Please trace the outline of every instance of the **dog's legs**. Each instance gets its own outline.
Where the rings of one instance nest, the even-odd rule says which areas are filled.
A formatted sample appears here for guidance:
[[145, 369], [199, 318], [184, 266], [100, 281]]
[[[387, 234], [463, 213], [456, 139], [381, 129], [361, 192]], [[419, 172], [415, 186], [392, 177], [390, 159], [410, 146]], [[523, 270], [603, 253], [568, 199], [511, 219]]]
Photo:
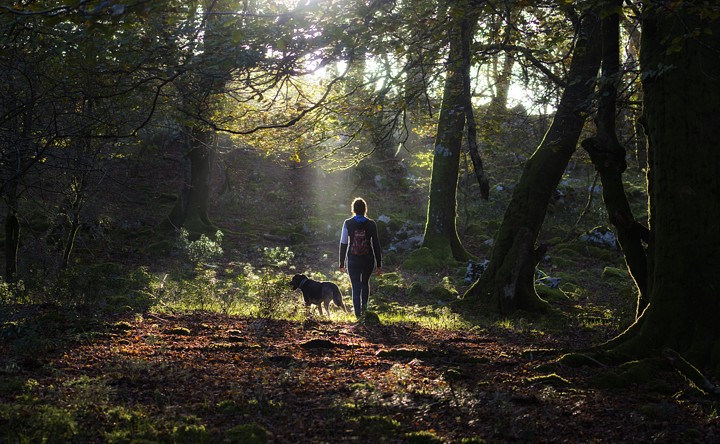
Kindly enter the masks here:
[[342, 295], [338, 289], [336, 293], [333, 296], [335, 304], [343, 310], [343, 311], [348, 312], [349, 310], [346, 306], [343, 301]]
[[[322, 303], [318, 303], [317, 306], [321, 317], [323, 316], [322, 305]], [[326, 311], [327, 309], [327, 304], [326, 306]]]

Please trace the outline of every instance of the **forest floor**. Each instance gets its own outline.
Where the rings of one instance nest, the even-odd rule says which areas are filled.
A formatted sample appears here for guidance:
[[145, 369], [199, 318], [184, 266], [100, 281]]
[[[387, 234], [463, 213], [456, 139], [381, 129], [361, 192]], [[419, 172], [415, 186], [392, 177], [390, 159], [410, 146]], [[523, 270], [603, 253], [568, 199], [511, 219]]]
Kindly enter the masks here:
[[[519, 316], [468, 320], [462, 327], [424, 324], [406, 320], [387, 322], [388, 310], [447, 310], [447, 301], [438, 301], [433, 288], [451, 285], [462, 294], [464, 264], [452, 264], [420, 274], [403, 268], [408, 251], [388, 251], [383, 261], [387, 272], [402, 280], [398, 291], [374, 278], [371, 308], [377, 309], [383, 324], [356, 324], [336, 311], [327, 319], [310, 314], [293, 321], [155, 306], [149, 310], [131, 310], [110, 304], [100, 295], [90, 310], [56, 301], [53, 305], [0, 305], [0, 442], [115, 443], [263, 443], [433, 443], [720, 442], [720, 401], [694, 387], [669, 366], [643, 365], [567, 367], [557, 361], [564, 353], [581, 351], [613, 337], [633, 320], [633, 289], [620, 252], [563, 241], [586, 201], [583, 183], [592, 181], [591, 177], [551, 206], [542, 240], [551, 244], [551, 261], [541, 264], [548, 273], [563, 278], [562, 292], [552, 303], [561, 316], [553, 321]], [[212, 218], [227, 233], [223, 243], [227, 263], [261, 265], [262, 248], [288, 245], [295, 253], [296, 271], [323, 274], [335, 279], [338, 230], [352, 197], [361, 194], [369, 200], [372, 218], [387, 215], [389, 238], [410, 227], [409, 237], [420, 234], [426, 206], [425, 184], [392, 188], [376, 186], [376, 170], [355, 169], [341, 176], [308, 169], [280, 169], [247, 153], [235, 152], [232, 190], [214, 201]], [[478, 258], [484, 258], [510, 192], [498, 186], [489, 204], [471, 195], [459, 198], [463, 241]], [[132, 233], [91, 261], [145, 267], [156, 277], [171, 274], [180, 256], [156, 251], [154, 234], [146, 230], [143, 236]], [[127, 225], [153, 226], [171, 211], [172, 201], [161, 199], [178, 188], [175, 180], [160, 185], [142, 176], [136, 194], [154, 202], [154, 221], [141, 221], [134, 206], [127, 204]], [[126, 277], [99, 270], [101, 275], [85, 274], [91, 267], [79, 269], [89, 288], [70, 288], [69, 294], [90, 298]], [[607, 219], [597, 198], [580, 231]], [[300, 294], [292, 293], [286, 303], [299, 304]], [[169, 166], [161, 177], [173, 177]]]
[[675, 372], [654, 375], [651, 383], [628, 384], [621, 388], [603, 388], [602, 376], [613, 369], [598, 367], [568, 368], [555, 362], [567, 350], [576, 350], [586, 342], [582, 332], [568, 331], [560, 337], [528, 328], [490, 328], [465, 331], [430, 329], [408, 324], [369, 325], [323, 320], [299, 322], [235, 317], [199, 312], [188, 314], [147, 313], [126, 318], [103, 319], [77, 312], [19, 308], [12, 313], [13, 323], [4, 323], [0, 348], [3, 376], [0, 390], [0, 442], [14, 442], [22, 435], [35, 442], [264, 442], [263, 436], [276, 443], [415, 442], [717, 442], [720, 438], [717, 401], [702, 394]]

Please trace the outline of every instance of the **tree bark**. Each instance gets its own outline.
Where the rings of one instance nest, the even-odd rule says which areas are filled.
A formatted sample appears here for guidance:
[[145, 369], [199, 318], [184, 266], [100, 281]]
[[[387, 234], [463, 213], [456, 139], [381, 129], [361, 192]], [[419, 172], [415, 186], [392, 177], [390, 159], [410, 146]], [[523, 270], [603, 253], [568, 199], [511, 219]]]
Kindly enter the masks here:
[[429, 248], [436, 257], [446, 258], [450, 257], [460, 260], [467, 260], [470, 256], [463, 246], [458, 236], [456, 223], [457, 213], [457, 188], [463, 132], [466, 118], [465, 107], [467, 102], [464, 96], [464, 82], [462, 46], [470, 43], [479, 14], [464, 2], [451, 10], [451, 16], [455, 17], [450, 34], [450, 47], [447, 63], [447, 70], [434, 148], [428, 207], [423, 246]]
[[512, 78], [511, 76], [515, 61], [514, 55], [510, 52], [506, 52], [503, 59], [502, 68], [500, 71], [495, 73], [495, 93], [488, 107], [488, 114], [499, 115], [505, 115], [507, 111], [507, 104]]
[[[191, 44], [198, 57], [207, 59], [216, 58], [215, 63], [208, 62], [204, 68], [193, 74], [184, 88], [183, 106], [189, 115], [202, 117], [183, 126], [186, 150], [185, 160], [184, 180], [175, 205], [168, 217], [168, 221], [176, 229], [184, 227], [192, 234], [202, 234], [213, 235], [218, 230], [211, 222], [208, 214], [212, 169], [215, 153], [214, 148], [215, 134], [203, 120], [213, 112], [230, 78], [231, 63], [224, 59], [218, 57], [225, 50], [223, 26], [225, 18], [223, 14], [213, 14], [227, 9], [231, 5], [223, 0], [204, 0], [201, 8], [205, 13], [197, 35], [202, 37]], [[199, 4], [193, 8], [193, 14], [198, 13]]]
[[20, 241], [20, 224], [14, 207], [10, 207], [6, 216], [5, 231], [5, 280], [8, 282], [15, 282], [17, 277], [18, 267], [17, 263], [18, 259], [18, 253]]
[[671, 14], [660, 5], [649, 4], [643, 13], [641, 62], [644, 94], [644, 118], [649, 150], [649, 170], [648, 175], [650, 222], [649, 270], [648, 289], [650, 304], [635, 326], [617, 340], [611, 354], [614, 358], [633, 359], [656, 355], [669, 347], [698, 368], [707, 369], [720, 377], [720, 273], [716, 270], [720, 260], [720, 135], [717, 130], [720, 114], [717, 105], [720, 101], [720, 58], [717, 51], [720, 46], [720, 21], [703, 12], [704, 2], [687, 1], [675, 4]]
[[70, 182], [67, 199], [67, 205], [60, 206], [59, 213], [64, 216], [65, 221], [61, 222], [60, 226], [67, 225], [67, 230], [65, 244], [62, 255], [62, 268], [68, 268], [70, 264], [70, 258], [74, 248], [77, 237], [81, 227], [81, 215], [83, 203], [83, 195], [86, 191], [84, 178], [80, 177], [83, 173], [79, 173], [77, 176], [73, 176]]
[[488, 266], [478, 281], [471, 286], [464, 295], [465, 303], [505, 314], [521, 309], [531, 311], [543, 311], [548, 305], [534, 292], [535, 268], [544, 253], [544, 246], [535, 246], [551, 197], [576, 147], [590, 108], [601, 56], [599, 16], [593, 11], [588, 11], [580, 22], [578, 39], [574, 49], [566, 87], [561, 98], [554, 120], [537, 150], [526, 163], [520, 180], [514, 191], [497, 234]]
[[214, 151], [212, 145], [214, 133], [193, 128], [189, 128], [185, 139], [188, 146], [188, 152], [186, 156], [186, 167], [184, 173], [184, 182], [175, 205], [168, 218], [172, 225], [176, 228], [184, 227], [193, 233], [214, 234], [217, 229], [211, 222], [208, 213], [212, 165], [214, 157]]
[[[463, 22], [461, 25], [462, 44], [461, 49], [461, 54], [463, 66], [463, 94], [465, 101], [464, 107], [467, 126], [467, 138], [468, 150], [473, 164], [474, 172], [480, 188], [481, 196], [485, 201], [489, 200], [489, 181], [485, 173], [481, 156], [477, 140], [477, 128], [472, 101], [472, 93], [470, 69], [472, 62], [472, 54], [471, 50], [472, 34], [474, 27], [471, 23]], [[505, 101], [507, 97], [507, 91], [505, 91]]]
[[636, 319], [647, 306], [647, 260], [642, 241], [648, 242], [647, 229], [635, 220], [624, 190], [622, 176], [626, 168], [626, 151], [617, 138], [616, 129], [616, 111], [617, 85], [620, 73], [619, 30], [619, 13], [623, 0], [615, 0], [606, 4], [609, 8], [602, 21], [602, 73], [597, 116], [595, 120], [597, 131], [596, 136], [583, 141], [582, 145], [589, 154], [600, 176], [603, 186], [603, 197], [611, 222], [615, 228], [619, 244], [624, 253], [628, 269], [635, 282], [639, 292], [636, 314]]
[[10, 178], [0, 186], [1, 194], [5, 199], [8, 210], [5, 221], [5, 275], [4, 279], [8, 282], [16, 282], [18, 278], [18, 258], [20, 243], [21, 226], [18, 215], [20, 211], [19, 190], [19, 181], [28, 167], [28, 163], [34, 163], [34, 159], [24, 163], [28, 156], [30, 144], [27, 137], [30, 131], [30, 113], [24, 113], [22, 117], [21, 134], [15, 141], [16, 145], [13, 149], [9, 150], [7, 165], [8, 169], [6, 172]]
[[[621, 109], [629, 123], [632, 129], [632, 153], [635, 159], [636, 169], [643, 172], [647, 172], [647, 143], [642, 126], [638, 120], [641, 110], [638, 110], [636, 106], [630, 105]], [[640, 39], [641, 33], [639, 27], [633, 21], [625, 20], [624, 32], [628, 35], [628, 43], [626, 46], [626, 59], [624, 63], [631, 67], [639, 64], [639, 59]], [[632, 96], [633, 100], [642, 101], [642, 91], [639, 87]]]

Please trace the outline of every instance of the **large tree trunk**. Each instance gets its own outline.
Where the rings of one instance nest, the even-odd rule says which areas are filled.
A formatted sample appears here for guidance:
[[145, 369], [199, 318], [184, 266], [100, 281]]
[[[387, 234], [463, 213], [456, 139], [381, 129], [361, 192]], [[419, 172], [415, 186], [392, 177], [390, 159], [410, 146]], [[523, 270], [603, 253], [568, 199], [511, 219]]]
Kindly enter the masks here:
[[465, 109], [463, 62], [462, 52], [463, 38], [469, 44], [473, 36], [473, 31], [478, 18], [478, 13], [472, 10], [468, 10], [469, 6], [465, 2], [453, 8], [450, 15], [457, 18], [450, 33], [450, 47], [447, 64], [447, 71], [435, 142], [426, 225], [423, 246], [429, 248], [436, 257], [446, 258], [452, 257], [458, 260], [465, 260], [470, 257], [460, 241], [456, 226], [457, 208], [457, 188], [463, 132], [466, 118]]
[[720, 94], [720, 58], [717, 50], [720, 46], [720, 21], [702, 13], [703, 1], [676, 3], [671, 15], [660, 6], [649, 5], [644, 12], [641, 57], [644, 94], [644, 121], [649, 144], [650, 245], [649, 249], [650, 269], [648, 284], [650, 304], [636, 327], [614, 342], [615, 357], [631, 359], [654, 355], [667, 348], [672, 349], [696, 366], [711, 370], [720, 377], [720, 274], [717, 269], [720, 259], [720, 137], [718, 130]]
[[489, 181], [484, 169], [478, 144], [477, 127], [472, 100], [472, 82], [470, 70], [472, 63], [471, 37], [474, 29], [474, 23], [463, 22], [461, 27], [462, 41], [461, 54], [463, 66], [463, 87], [464, 91], [463, 96], [465, 100], [464, 108], [467, 127], [467, 138], [468, 152], [471, 158], [476, 178], [480, 188], [481, 197], [485, 200], [489, 200]]
[[[494, 72], [494, 80], [495, 92], [488, 107], [488, 115], [505, 115], [507, 110], [507, 104], [512, 78], [512, 71], [515, 64], [515, 60], [514, 55], [510, 52], [505, 52], [501, 69]], [[514, 43], [511, 39], [510, 44]]]
[[5, 223], [5, 280], [8, 282], [15, 282], [18, 270], [18, 253], [20, 241], [20, 226], [15, 205], [9, 205], [8, 212]]
[[616, 108], [617, 88], [620, 72], [619, 33], [619, 13], [623, 0], [614, 0], [614, 4], [608, 4], [613, 12], [604, 15], [602, 22], [602, 75], [603, 81], [599, 92], [598, 111], [596, 121], [597, 135], [584, 141], [582, 145], [588, 152], [601, 178], [603, 186], [603, 197], [611, 223], [615, 228], [619, 244], [625, 256], [628, 269], [637, 286], [639, 293], [636, 315], [637, 318], [647, 306], [647, 260], [642, 241], [648, 242], [647, 229], [635, 220], [624, 190], [622, 176], [626, 168], [626, 151], [617, 138], [616, 129]]
[[474, 306], [479, 305], [487, 310], [508, 313], [521, 309], [532, 311], [540, 311], [546, 309], [546, 303], [536, 294], [534, 286], [536, 265], [544, 253], [544, 249], [535, 245], [551, 197], [576, 147], [591, 104], [601, 55], [599, 18], [594, 12], [588, 12], [580, 23], [578, 40], [574, 49], [566, 86], [554, 119], [541, 144], [525, 165], [520, 181], [514, 191], [495, 240], [488, 267], [479, 280], [468, 289], [464, 296], [466, 303]]
[[[203, 21], [200, 27], [199, 39], [189, 43], [195, 56], [205, 59], [206, 67], [191, 75], [183, 87], [185, 96], [183, 97], [185, 112], [192, 115], [205, 116], [212, 115], [229, 79], [229, 66], [224, 65], [226, 58], [220, 57], [224, 47], [226, 15], [216, 12], [230, 9], [230, 3], [225, 0], [204, 0], [190, 9], [193, 16], [202, 10]], [[184, 141], [186, 150], [183, 187], [179, 193], [177, 201], [167, 220], [177, 229], [183, 227], [193, 234], [214, 234], [218, 230], [211, 222], [208, 214], [212, 167], [215, 156], [215, 133], [202, 120], [208, 117], [203, 117], [184, 126]], [[215, 58], [214, 63], [210, 63], [211, 58]]]
[[[639, 115], [641, 111], [633, 102], [642, 102], [642, 90], [638, 89], [630, 98], [632, 102], [621, 109], [620, 111], [624, 116], [631, 128], [632, 134], [631, 154], [634, 156], [636, 169], [643, 172], [647, 172], [647, 143], [642, 126], [639, 122]], [[628, 66], [634, 66], [639, 65], [639, 59], [640, 41], [641, 33], [639, 27], [631, 20], [626, 19], [621, 24], [623, 30], [628, 36], [628, 42], [625, 49], [625, 54], [626, 60], [623, 62]], [[626, 73], [629, 76], [635, 73]]]
[[168, 217], [173, 226], [177, 228], [184, 227], [189, 231], [195, 233], [214, 234], [217, 229], [211, 222], [208, 215], [208, 210], [212, 165], [214, 157], [214, 151], [212, 146], [213, 132], [193, 128], [188, 130], [186, 137], [186, 143], [188, 147], [188, 152], [185, 159], [186, 163], [183, 186], [180, 192], [175, 206]]
[[[7, 204], [7, 214], [5, 220], [5, 274], [4, 279], [8, 282], [16, 282], [18, 279], [18, 255], [20, 244], [20, 233], [21, 227], [19, 217], [19, 178], [23, 169], [23, 158], [28, 152], [26, 138], [22, 137], [20, 142], [16, 142], [19, 149], [15, 150], [10, 150], [8, 155], [9, 161], [5, 163], [11, 168], [5, 172], [10, 178], [1, 185], [2, 194]], [[29, 113], [24, 114], [23, 137], [28, 131]]]

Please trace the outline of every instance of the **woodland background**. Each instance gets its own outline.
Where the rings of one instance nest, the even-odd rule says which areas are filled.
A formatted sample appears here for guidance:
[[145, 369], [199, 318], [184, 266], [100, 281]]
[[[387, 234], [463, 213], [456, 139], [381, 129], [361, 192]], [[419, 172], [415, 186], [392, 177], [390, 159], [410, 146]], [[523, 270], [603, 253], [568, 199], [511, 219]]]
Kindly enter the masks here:
[[[711, 442], [718, 439], [717, 382], [720, 357], [717, 262], [720, 251], [720, 162], [717, 144], [720, 7], [701, 1], [307, 1], [49, 1], [0, 3], [0, 149], [3, 271], [0, 292], [0, 442]], [[349, 280], [337, 270], [338, 233], [355, 196], [364, 196], [379, 227], [385, 274], [372, 279], [370, 309], [378, 318], [363, 324], [336, 309], [326, 318], [307, 308], [287, 284], [295, 272], [338, 283], [349, 303]]]

